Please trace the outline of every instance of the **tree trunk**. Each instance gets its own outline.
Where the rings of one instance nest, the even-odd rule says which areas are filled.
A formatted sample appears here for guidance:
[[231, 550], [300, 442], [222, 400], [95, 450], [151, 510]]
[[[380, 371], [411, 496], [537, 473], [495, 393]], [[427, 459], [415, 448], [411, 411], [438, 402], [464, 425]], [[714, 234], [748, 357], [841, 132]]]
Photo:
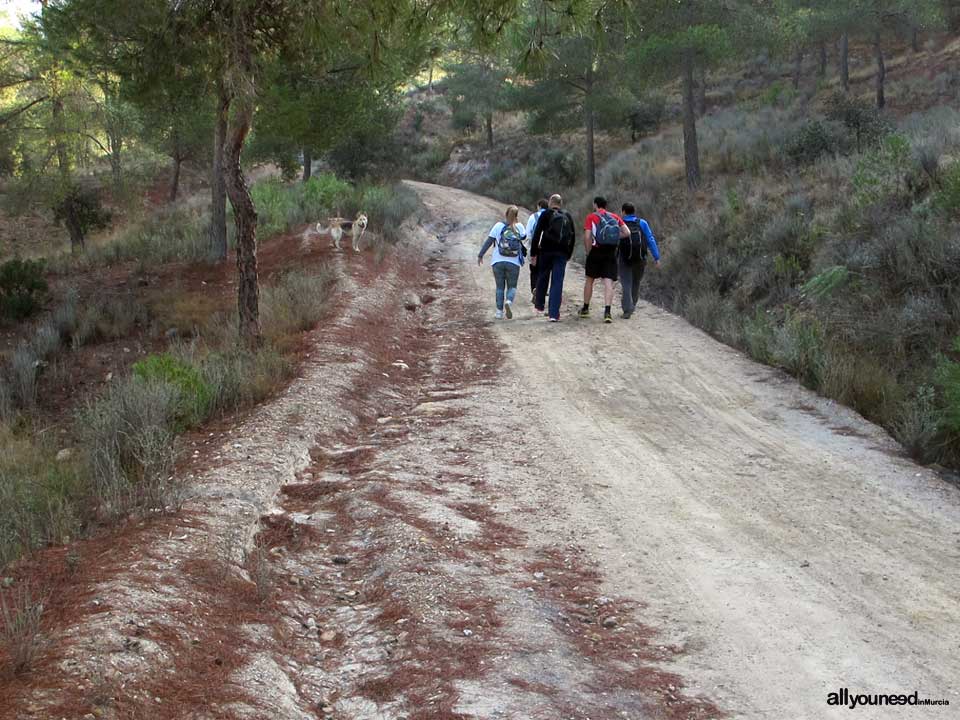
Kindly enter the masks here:
[[911, 48], [914, 53], [919, 53], [921, 50], [919, 36], [919, 29], [915, 27], [912, 29], [911, 40]]
[[702, 117], [706, 114], [707, 106], [707, 72], [706, 68], [702, 68], [700, 72], [697, 88], [697, 111], [698, 117]]
[[82, 226], [79, 218], [75, 209], [68, 209], [65, 215], [64, 222], [69, 234], [71, 243], [71, 252], [74, 254], [85, 249], [85, 238]]
[[227, 131], [230, 101], [230, 97], [221, 82], [218, 88], [218, 103], [214, 134], [214, 147], [211, 182], [211, 215], [210, 238], [211, 256], [216, 260], [225, 260], [227, 255], [226, 206], [226, 187], [224, 163], [224, 147]]
[[428, 95], [433, 93], [434, 67], [434, 61], [431, 59], [429, 67], [428, 86]]
[[492, 149], [494, 146], [493, 115], [493, 114], [488, 112], [485, 117], [485, 125], [488, 147]]
[[173, 162], [168, 202], [171, 203], [175, 202], [178, 198], [182, 164], [183, 160], [179, 154], [175, 154], [173, 158]]
[[258, 216], [241, 167], [241, 155], [252, 124], [254, 109], [253, 98], [248, 95], [239, 97], [237, 111], [227, 138], [225, 152], [227, 191], [235, 217], [237, 245], [239, 334], [241, 342], [252, 348], [262, 345], [262, 335], [259, 317], [259, 293], [256, 231]]
[[689, 189], [695, 189], [701, 184], [701, 173], [699, 155], [694, 98], [694, 59], [692, 49], [686, 49], [683, 55], [683, 129], [686, 178]]
[[69, 158], [65, 141], [65, 135], [66, 131], [64, 117], [64, 109], [63, 100], [59, 97], [55, 97], [52, 101], [52, 125], [55, 135], [55, 149], [57, 158], [58, 166], [61, 176], [65, 179], [69, 177], [70, 171]]
[[312, 176], [312, 166], [313, 162], [312, 151], [308, 148], [303, 148], [303, 182], [309, 181]]
[[794, 90], [799, 90], [802, 76], [802, 66], [804, 55], [803, 49], [799, 49], [795, 54], [793, 76], [793, 86]]
[[112, 176], [112, 181], [115, 193], [119, 193], [122, 189], [122, 161], [119, 147], [115, 148], [111, 148], [110, 160]]
[[841, 38], [840, 59], [840, 67], [841, 85], [844, 93], [849, 92], [850, 86], [849, 63], [849, 33], [843, 33]]
[[885, 95], [885, 87], [886, 69], [880, 31], [875, 33], [874, 42], [875, 55], [877, 64], [876, 89], [876, 102], [878, 110], [883, 110], [886, 104]]
[[822, 78], [826, 76], [828, 61], [828, 53], [826, 43], [821, 43], [819, 47], [819, 59], [818, 76]]

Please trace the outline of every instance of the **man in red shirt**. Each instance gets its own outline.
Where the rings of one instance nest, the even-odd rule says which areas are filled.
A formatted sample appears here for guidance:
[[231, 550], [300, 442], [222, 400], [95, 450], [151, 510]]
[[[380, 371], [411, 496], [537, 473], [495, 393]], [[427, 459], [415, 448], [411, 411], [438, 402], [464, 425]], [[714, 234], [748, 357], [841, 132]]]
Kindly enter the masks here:
[[590, 303], [593, 293], [595, 279], [603, 279], [605, 307], [604, 323], [612, 323], [611, 307], [614, 295], [613, 285], [618, 276], [617, 252], [620, 240], [630, 237], [629, 228], [620, 217], [606, 210], [607, 202], [601, 195], [593, 199], [594, 211], [587, 216], [584, 227], [584, 244], [586, 252], [585, 269], [586, 280], [584, 291], [584, 304], [578, 314], [580, 318], [588, 318]]

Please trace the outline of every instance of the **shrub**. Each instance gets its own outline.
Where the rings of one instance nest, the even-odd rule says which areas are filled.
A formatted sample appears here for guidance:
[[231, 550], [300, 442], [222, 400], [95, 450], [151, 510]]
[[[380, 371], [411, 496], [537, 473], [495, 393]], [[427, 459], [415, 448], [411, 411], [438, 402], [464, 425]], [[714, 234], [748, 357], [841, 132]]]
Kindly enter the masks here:
[[43, 360], [47, 360], [54, 356], [60, 349], [61, 341], [61, 336], [59, 331], [55, 325], [51, 322], [46, 322], [38, 327], [34, 335], [32, 345], [39, 359]]
[[379, 230], [384, 240], [389, 243], [397, 243], [401, 238], [401, 228], [404, 222], [420, 208], [419, 195], [401, 182], [388, 187], [363, 187], [358, 190], [357, 210], [367, 213], [371, 227]]
[[941, 186], [935, 196], [934, 201], [937, 208], [952, 217], [960, 217], [960, 162], [954, 162], [941, 174]]
[[937, 459], [938, 452], [935, 444], [940, 430], [941, 415], [936, 403], [935, 388], [930, 385], [921, 385], [912, 398], [902, 403], [897, 417], [893, 424], [893, 435], [914, 458], [922, 462], [931, 462]]
[[111, 519], [121, 519], [130, 515], [161, 511], [180, 500], [182, 488], [174, 475], [174, 428], [179, 402], [179, 393], [176, 387], [166, 382], [144, 381], [134, 376], [115, 383], [100, 397], [89, 402], [79, 413], [77, 429], [89, 456], [92, 493], [101, 515]]
[[827, 118], [836, 121], [845, 125], [855, 137], [857, 151], [861, 153], [866, 146], [875, 144], [891, 130], [891, 126], [874, 106], [848, 94], [836, 92], [827, 101]]
[[237, 349], [213, 352], [198, 360], [204, 382], [211, 390], [211, 412], [224, 413], [262, 401], [275, 392], [292, 373], [293, 366], [289, 359], [270, 347], [265, 347], [253, 352]]
[[42, 261], [14, 259], [0, 265], [0, 317], [16, 320], [22, 320], [34, 314], [40, 307], [42, 301], [48, 290], [48, 285], [45, 278], [45, 266]]
[[631, 138], [635, 142], [639, 137], [655, 133], [659, 130], [666, 112], [666, 99], [664, 95], [658, 94], [647, 94], [636, 103], [628, 115], [628, 123], [631, 130]]
[[796, 377], [808, 387], [818, 387], [824, 368], [824, 348], [822, 328], [816, 319], [798, 314], [787, 315], [785, 322], [773, 331], [771, 354], [775, 363]]
[[74, 185], [66, 190], [65, 194], [54, 204], [54, 218], [55, 222], [64, 224], [68, 230], [71, 240], [71, 244], [75, 249], [84, 247], [86, 234], [90, 231], [107, 227], [111, 219], [111, 213], [104, 208], [98, 190]]
[[203, 421], [209, 414], [213, 399], [213, 392], [203, 379], [201, 372], [195, 367], [169, 354], [150, 356], [134, 364], [132, 370], [135, 377], [147, 383], [165, 383], [175, 387], [179, 395], [175, 415], [179, 423], [186, 426], [193, 426]]
[[266, 336], [275, 340], [312, 328], [319, 320], [327, 303], [333, 283], [334, 275], [329, 269], [324, 268], [321, 272], [313, 274], [296, 271], [287, 272], [281, 276], [276, 283], [263, 289], [260, 308], [262, 325]]
[[0, 427], [0, 439], [4, 452], [0, 459], [0, 568], [25, 552], [53, 543], [65, 542], [76, 534], [81, 525], [82, 516], [80, 509], [85, 497], [86, 485], [79, 468], [75, 462], [56, 460], [55, 449], [16, 435], [10, 429]]
[[[953, 435], [960, 435], [960, 363], [948, 357], [941, 357], [938, 362], [935, 374], [936, 385], [940, 391], [942, 408], [942, 423], [945, 430]], [[953, 353], [960, 353], [960, 338], [956, 338], [952, 347]]]
[[835, 128], [823, 121], [815, 120], [804, 125], [791, 137], [786, 142], [784, 150], [793, 163], [798, 165], [811, 163], [826, 155], [831, 155], [840, 151], [841, 143]]
[[21, 343], [15, 350], [11, 358], [10, 371], [14, 394], [21, 407], [27, 409], [31, 409], [36, 405], [37, 378], [40, 361], [33, 349], [25, 343]]
[[903, 136], [894, 134], [884, 138], [877, 147], [866, 153], [860, 158], [852, 181], [855, 193], [855, 202], [861, 206], [873, 204], [898, 196], [903, 198], [905, 189], [905, 180], [909, 171], [910, 152], [908, 142]]
[[15, 408], [14, 395], [9, 383], [4, 376], [0, 373], [0, 425], [8, 423], [14, 418]]
[[79, 294], [76, 289], [71, 288], [65, 295], [64, 299], [55, 309], [52, 315], [51, 322], [61, 337], [65, 340], [71, 339], [77, 329], [78, 318]]
[[901, 405], [902, 391], [900, 383], [890, 369], [872, 357], [852, 348], [833, 345], [828, 351], [823, 362], [822, 377], [819, 388], [822, 394], [850, 407], [875, 422], [889, 426], [896, 416]]
[[9, 669], [12, 674], [17, 674], [28, 670], [40, 647], [41, 635], [41, 620], [44, 609], [43, 603], [33, 595], [28, 585], [19, 585], [12, 589], [0, 591], [0, 644], [3, 648], [7, 657]]
[[850, 272], [846, 267], [840, 266], [833, 266], [822, 271], [817, 275], [808, 281], [803, 287], [802, 291], [804, 295], [820, 300], [827, 297], [847, 284], [850, 276]]

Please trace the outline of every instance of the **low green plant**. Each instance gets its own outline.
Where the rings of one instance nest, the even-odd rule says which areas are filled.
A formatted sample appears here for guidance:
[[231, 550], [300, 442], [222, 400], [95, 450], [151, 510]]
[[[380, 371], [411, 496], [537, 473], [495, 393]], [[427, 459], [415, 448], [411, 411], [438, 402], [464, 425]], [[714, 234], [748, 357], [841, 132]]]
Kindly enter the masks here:
[[911, 159], [909, 142], [903, 135], [891, 134], [882, 139], [874, 149], [864, 153], [858, 162], [855, 174], [852, 179], [856, 204], [862, 207], [883, 201], [893, 196], [902, 196], [905, 192], [905, 179], [908, 173]]
[[151, 355], [134, 364], [132, 370], [133, 376], [147, 383], [166, 383], [177, 389], [179, 397], [175, 414], [178, 423], [188, 427], [198, 424], [208, 416], [213, 403], [213, 391], [205, 381], [199, 369], [170, 354]]
[[812, 278], [803, 286], [802, 291], [805, 296], [820, 300], [827, 297], [846, 285], [850, 277], [850, 271], [845, 266], [833, 266], [822, 271]]
[[939, 190], [935, 193], [934, 204], [938, 209], [953, 218], [960, 218], [960, 162], [954, 162], [941, 173]]
[[48, 284], [45, 278], [46, 270], [44, 262], [37, 260], [24, 260], [16, 258], [0, 264], [0, 317], [19, 321], [29, 317], [39, 310], [48, 290]]

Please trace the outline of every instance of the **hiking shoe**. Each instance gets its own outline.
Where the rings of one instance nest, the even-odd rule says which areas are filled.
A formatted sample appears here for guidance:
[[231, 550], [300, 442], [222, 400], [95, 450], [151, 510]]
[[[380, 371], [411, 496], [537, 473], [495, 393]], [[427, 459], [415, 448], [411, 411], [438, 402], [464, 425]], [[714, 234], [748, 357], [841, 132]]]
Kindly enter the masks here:
[[589, 308], [581, 308], [581, 309], [578, 313], [578, 317], [582, 319], [586, 319], [590, 317], [590, 312]]
[[512, 305], [512, 301], [507, 301], [505, 304], [505, 315], [507, 319], [513, 319]]
[[604, 314], [603, 322], [606, 324], [609, 324], [613, 322], [613, 320], [612, 316], [609, 312]]
[[500, 320], [504, 318], [504, 312], [501, 310], [497, 310], [495, 314], [495, 319]]
[[559, 318], [555, 318], [552, 317], [548, 318], [548, 322], [552, 323], [556, 323], [560, 321]]
[[632, 316], [632, 312], [624, 312], [621, 317], [625, 320], [629, 320]]

